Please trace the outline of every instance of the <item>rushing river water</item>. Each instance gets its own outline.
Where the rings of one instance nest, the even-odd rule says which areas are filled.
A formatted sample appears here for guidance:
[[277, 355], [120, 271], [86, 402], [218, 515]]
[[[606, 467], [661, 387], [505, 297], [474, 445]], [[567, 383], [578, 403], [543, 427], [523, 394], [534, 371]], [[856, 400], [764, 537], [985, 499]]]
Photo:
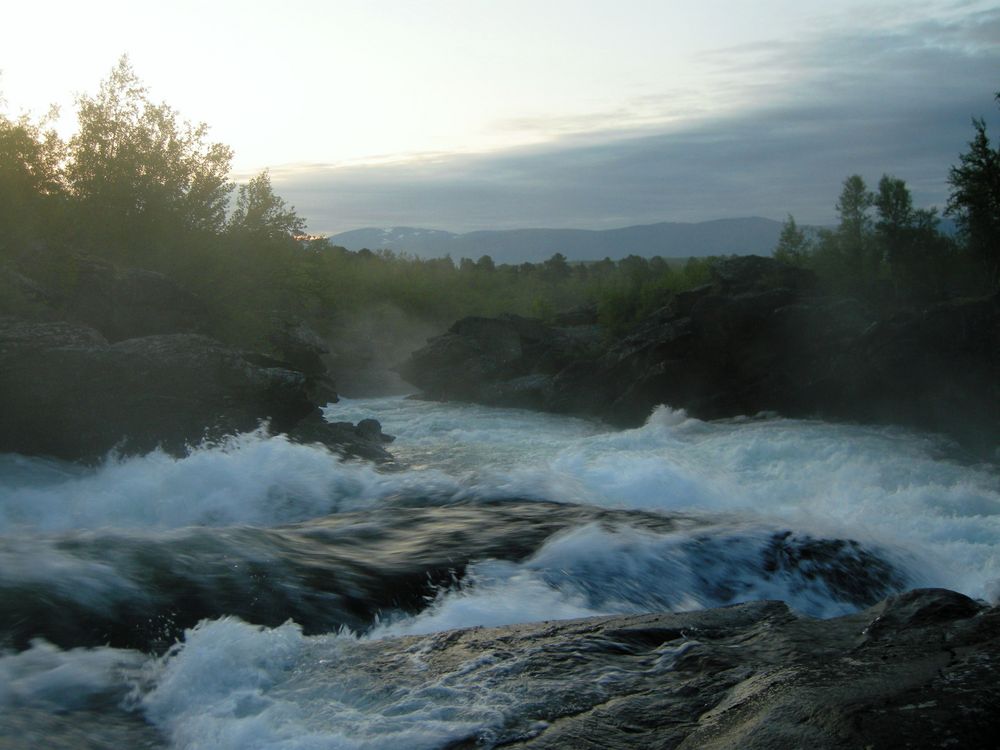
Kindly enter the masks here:
[[782, 599], [807, 616], [828, 617], [853, 611], [891, 593], [916, 586], [942, 586], [994, 603], [1000, 595], [1000, 477], [995, 466], [969, 465], [940, 438], [899, 430], [768, 418], [703, 423], [661, 406], [640, 429], [620, 431], [590, 421], [511, 410], [388, 398], [343, 401], [328, 408], [330, 419], [356, 421], [374, 415], [397, 440], [391, 447], [400, 465], [383, 469], [335, 458], [325, 450], [251, 433], [176, 459], [160, 453], [106, 461], [96, 469], [13, 455], [0, 456], [0, 747], [346, 748], [436, 748], [472, 734], [487, 746], [509, 707], [524, 697], [496, 693], [461, 670], [434, 685], [420, 682], [420, 639], [406, 648], [406, 665], [389, 676], [369, 668], [371, 650], [391, 636], [428, 634], [454, 628], [617, 613], [696, 609], [761, 598]]

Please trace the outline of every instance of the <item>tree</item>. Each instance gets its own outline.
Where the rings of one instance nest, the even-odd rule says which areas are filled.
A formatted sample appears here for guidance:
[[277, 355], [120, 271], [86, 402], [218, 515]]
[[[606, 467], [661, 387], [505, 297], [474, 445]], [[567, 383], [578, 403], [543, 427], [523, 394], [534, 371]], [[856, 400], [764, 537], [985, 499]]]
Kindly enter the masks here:
[[594, 275], [600, 277], [607, 277], [614, 273], [617, 267], [614, 261], [607, 256], [601, 260], [595, 262], [591, 265], [591, 269]]
[[229, 230], [273, 237], [287, 237], [305, 230], [305, 221], [296, 214], [294, 207], [288, 206], [272, 189], [268, 170], [265, 169], [247, 183], [239, 187], [235, 209], [229, 223]]
[[878, 220], [875, 225], [876, 231], [884, 235], [890, 235], [911, 226], [914, 218], [914, 212], [911, 193], [903, 180], [889, 175], [885, 173], [880, 180], [877, 193], [874, 197], [874, 205], [877, 211]]
[[791, 264], [801, 265], [809, 254], [810, 244], [803, 230], [798, 227], [792, 215], [789, 214], [787, 219], [783, 225], [778, 242], [773, 252], [773, 258]]
[[657, 255], [649, 259], [648, 264], [650, 274], [656, 277], [662, 277], [670, 274], [670, 266], [663, 257]]
[[95, 96], [81, 96], [77, 99], [79, 130], [69, 143], [68, 184], [79, 205], [80, 224], [92, 242], [134, 247], [156, 238], [175, 236], [182, 230], [219, 231], [224, 227], [226, 206], [233, 186], [228, 177], [232, 152], [225, 144], [207, 142], [207, 126], [180, 120], [177, 113], [165, 103], [153, 104], [126, 57], [122, 56]]
[[840, 231], [861, 235], [870, 225], [870, 219], [869, 212], [873, 204], [874, 196], [868, 189], [862, 177], [856, 174], [848, 177], [844, 180], [841, 194], [836, 205], [840, 221]]
[[543, 262], [542, 267], [543, 276], [547, 281], [554, 282], [559, 282], [564, 280], [571, 275], [571, 269], [565, 256], [561, 252], [556, 252], [547, 260]]
[[874, 196], [868, 189], [862, 177], [858, 175], [852, 175], [844, 180], [842, 191], [836, 206], [840, 220], [837, 231], [833, 237], [839, 262], [842, 266], [844, 278], [850, 284], [862, 291], [876, 277], [881, 261], [880, 252], [873, 241], [871, 210], [874, 203]]
[[649, 262], [646, 258], [632, 254], [618, 261], [618, 268], [622, 278], [627, 286], [633, 293], [638, 294], [640, 289], [650, 278]]
[[844, 180], [842, 191], [836, 206], [839, 217], [839, 225], [838, 229], [847, 244], [860, 248], [871, 227], [870, 211], [874, 202], [874, 195], [869, 191], [862, 177], [858, 175], [852, 175]]
[[63, 193], [61, 162], [66, 148], [53, 129], [46, 129], [47, 121], [56, 115], [54, 110], [49, 117], [37, 123], [25, 116], [12, 120], [0, 114], [0, 250], [20, 244], [26, 240], [38, 238], [50, 228], [54, 212]]
[[875, 231], [881, 245], [883, 254], [888, 262], [894, 278], [899, 280], [901, 267], [912, 264], [914, 252], [912, 231], [915, 217], [911, 195], [903, 180], [886, 174], [880, 179], [877, 193], [874, 198], [878, 219], [875, 225]]
[[[946, 212], [954, 217], [970, 254], [981, 264], [988, 283], [993, 289], [1000, 288], [1000, 146], [993, 148], [987, 133], [985, 121], [981, 118], [973, 119], [974, 137], [970, 142], [968, 151], [960, 155], [960, 164], [951, 168], [948, 181], [952, 188]], [[1000, 91], [995, 96], [1000, 103]]]
[[877, 214], [875, 233], [898, 293], [905, 298], [927, 301], [942, 294], [949, 258], [950, 243], [937, 231], [939, 222], [935, 209], [914, 209], [911, 194], [904, 181], [889, 175], [882, 175], [874, 201]]

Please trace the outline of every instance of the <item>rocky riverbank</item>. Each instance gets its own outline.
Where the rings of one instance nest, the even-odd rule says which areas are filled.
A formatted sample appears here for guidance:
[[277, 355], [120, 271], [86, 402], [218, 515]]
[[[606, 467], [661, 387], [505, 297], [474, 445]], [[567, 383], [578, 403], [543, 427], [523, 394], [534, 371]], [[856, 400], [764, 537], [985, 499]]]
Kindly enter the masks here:
[[391, 458], [384, 446], [390, 440], [373, 420], [359, 425], [327, 423], [319, 409], [338, 398], [323, 361], [324, 342], [299, 321], [277, 320], [271, 338], [272, 354], [236, 350], [206, 335], [204, 307], [197, 298], [161, 274], [137, 269], [122, 269], [105, 262], [81, 256], [75, 259], [73, 284], [58, 294], [17, 273], [7, 270], [6, 287], [16, 287], [33, 302], [32, 317], [0, 316], [0, 451], [87, 461], [99, 459], [113, 449], [123, 453], [147, 452], [157, 447], [180, 454], [190, 445], [262, 426], [302, 442], [320, 442], [345, 455], [385, 462]]
[[980, 456], [993, 457], [1000, 440], [1000, 297], [956, 300], [883, 318], [858, 300], [819, 296], [812, 274], [767, 258], [748, 256], [718, 261], [710, 284], [679, 294], [620, 338], [608, 339], [597, 325], [596, 313], [548, 322], [514, 316], [463, 319], [410, 356], [400, 367], [401, 374], [430, 398], [459, 400], [593, 416], [624, 426], [639, 425], [656, 405], [664, 403], [704, 419], [773, 412], [788, 416], [900, 424], [947, 433]]

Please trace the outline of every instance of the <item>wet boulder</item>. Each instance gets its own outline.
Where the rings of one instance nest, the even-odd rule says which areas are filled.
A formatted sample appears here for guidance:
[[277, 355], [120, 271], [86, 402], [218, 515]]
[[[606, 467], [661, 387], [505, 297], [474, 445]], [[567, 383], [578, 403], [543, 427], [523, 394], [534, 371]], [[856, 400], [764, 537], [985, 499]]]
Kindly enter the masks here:
[[430, 339], [426, 346], [414, 352], [397, 369], [404, 379], [419, 388], [430, 398], [462, 400], [507, 406], [533, 406], [544, 409], [549, 400], [548, 394], [551, 378], [563, 368], [597, 349], [600, 344], [600, 332], [595, 325], [553, 326], [538, 319], [512, 315], [502, 315], [496, 318], [470, 317], [459, 320], [443, 335]]
[[286, 431], [317, 409], [306, 393], [304, 376], [296, 371], [253, 364], [238, 351], [198, 334], [172, 334], [138, 337], [110, 344], [91, 327], [69, 323], [37, 323], [4, 317], [0, 321], [0, 411], [5, 416], [0, 431], [0, 450], [73, 459], [96, 459], [114, 447], [130, 452], [146, 451], [159, 446], [177, 452], [208, 437], [256, 429], [262, 420], [269, 420], [275, 431]]
[[[266, 337], [278, 358], [268, 358], [282, 367], [295, 370], [303, 374], [309, 396], [318, 405], [336, 403], [339, 399], [334, 381], [327, 367], [326, 357], [331, 353], [325, 340], [307, 324], [303, 320], [279, 317], [273, 319], [271, 332]], [[261, 357], [258, 353], [252, 356]]]
[[[1000, 698], [1000, 609], [984, 607], [953, 591], [919, 590], [886, 600], [867, 611], [831, 620], [805, 619], [777, 601], [752, 602], [718, 609], [671, 614], [641, 614], [466, 630], [370, 643], [355, 669], [337, 678], [362, 681], [366, 674], [392, 674], [395, 690], [415, 690], [429, 682], [447, 682], [452, 693], [488, 701], [495, 696], [496, 717], [489, 727], [490, 745], [514, 748], [569, 748], [601, 750], [638, 747], [735, 749], [758, 748], [889, 748], [994, 747], [1000, 726], [995, 708]], [[477, 747], [479, 727], [451, 747]], [[868, 626], [880, 616], [877, 637]], [[419, 652], [419, 665], [404, 658]], [[914, 612], [932, 612], [932, 617], [912, 617]]]
[[376, 419], [364, 419], [356, 424], [341, 421], [329, 422], [318, 410], [309, 414], [288, 430], [288, 435], [293, 441], [308, 444], [321, 444], [345, 456], [360, 458], [379, 463], [388, 463], [394, 458], [385, 446], [396, 439], [382, 432], [381, 424]]
[[322, 357], [330, 353], [330, 349], [322, 337], [303, 321], [282, 318], [275, 321], [273, 329], [268, 335], [268, 341], [275, 349], [281, 358], [298, 370], [310, 376], [323, 376], [327, 374], [327, 367]]

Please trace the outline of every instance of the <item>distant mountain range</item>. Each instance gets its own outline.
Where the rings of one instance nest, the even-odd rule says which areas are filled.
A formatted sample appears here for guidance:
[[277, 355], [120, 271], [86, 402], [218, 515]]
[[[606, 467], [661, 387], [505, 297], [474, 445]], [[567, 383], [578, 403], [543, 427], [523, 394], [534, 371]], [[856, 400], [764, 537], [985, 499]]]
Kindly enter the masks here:
[[464, 257], [475, 259], [487, 254], [497, 263], [541, 262], [559, 251], [571, 261], [599, 260], [608, 257], [617, 260], [629, 255], [679, 257], [733, 254], [770, 254], [777, 242], [782, 226], [782, 222], [756, 217], [689, 223], [667, 222], [606, 230], [552, 229], [530, 229], [479, 231], [458, 234], [445, 231], [403, 227], [358, 229], [334, 235], [329, 238], [332, 243], [355, 251], [365, 248], [372, 250], [389, 249], [423, 258], [450, 256], [456, 261]]

